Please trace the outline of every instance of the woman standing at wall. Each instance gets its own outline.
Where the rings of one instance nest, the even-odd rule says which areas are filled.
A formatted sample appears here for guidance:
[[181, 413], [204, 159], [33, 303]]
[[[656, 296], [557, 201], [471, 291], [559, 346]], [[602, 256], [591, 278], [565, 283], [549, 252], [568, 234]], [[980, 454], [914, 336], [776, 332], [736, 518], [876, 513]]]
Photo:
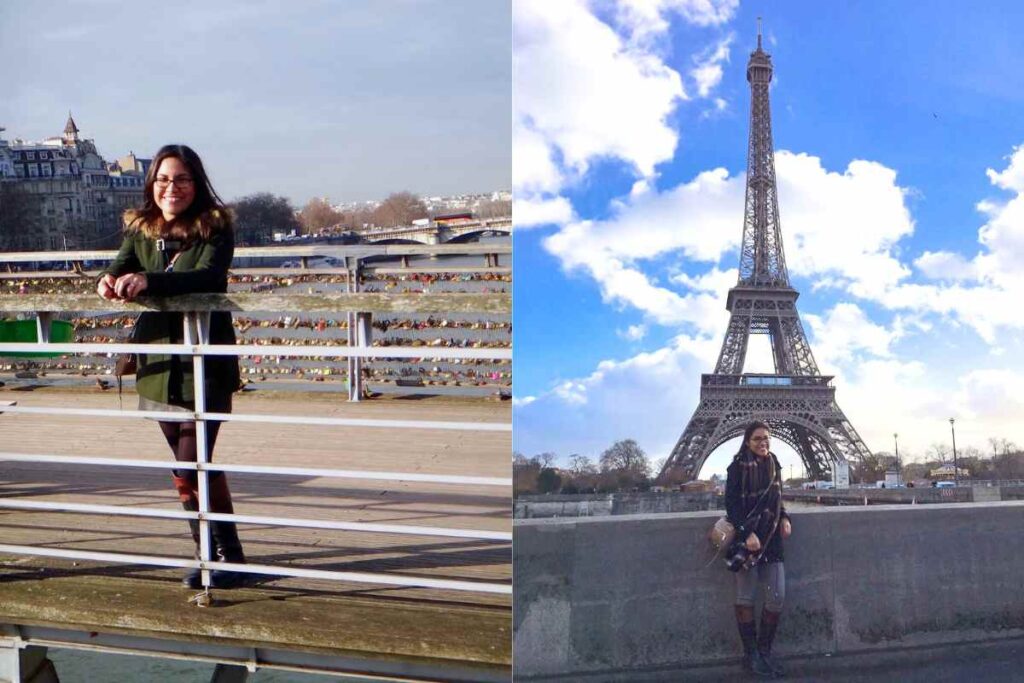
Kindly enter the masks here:
[[[764, 422], [754, 421], [746, 428], [740, 449], [727, 469], [726, 502], [727, 517], [736, 530], [735, 540], [729, 553], [730, 567], [736, 574], [735, 614], [744, 651], [744, 668], [760, 676], [779, 677], [783, 675], [783, 669], [771, 659], [771, 651], [785, 596], [785, 577], [783, 559], [783, 540], [792, 533], [791, 523], [783, 505], [781, 467], [776, 457], [770, 450], [770, 430]], [[759, 632], [755, 624], [754, 607], [756, 594], [759, 583], [765, 592]]]

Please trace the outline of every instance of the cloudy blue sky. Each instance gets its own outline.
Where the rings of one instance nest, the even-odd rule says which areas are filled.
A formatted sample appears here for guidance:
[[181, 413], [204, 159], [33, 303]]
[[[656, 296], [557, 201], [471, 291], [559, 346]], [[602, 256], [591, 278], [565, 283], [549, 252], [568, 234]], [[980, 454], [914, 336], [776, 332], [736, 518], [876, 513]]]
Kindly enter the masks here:
[[511, 184], [511, 6], [509, 0], [272, 0], [180, 0], [157, 3], [111, 0], [5, 1], [0, 4], [0, 63], [4, 63], [0, 118], [7, 139], [37, 140], [62, 133], [69, 108], [85, 137], [94, 138], [101, 153], [110, 161], [131, 151], [145, 157], [167, 142], [187, 142], [201, 153], [220, 193], [227, 199], [262, 190], [288, 196], [299, 206], [315, 195], [339, 200], [378, 199], [395, 190], [438, 195], [508, 189]]
[[[654, 462], [666, 457], [697, 404], [699, 375], [713, 368], [726, 322], [725, 294], [735, 282], [742, 223], [749, 97], [744, 68], [756, 40], [756, 16], [764, 16], [765, 45], [776, 67], [771, 92], [782, 229], [791, 279], [802, 294], [798, 304], [819, 365], [836, 379], [838, 401], [872, 451], [892, 450], [894, 431], [900, 434], [900, 453], [923, 456], [933, 443], [950, 443], [949, 417], [957, 418], [957, 444], [989, 451], [989, 436], [1024, 442], [1017, 430], [1024, 414], [1023, 271], [1024, 239], [1024, 54], [1018, 47], [1024, 6], [1007, 0], [967, 6], [959, 2], [740, 2], [736, 0], [565, 1], [516, 0], [514, 4], [515, 120], [514, 139], [515, 239], [515, 448], [528, 455], [545, 451], [596, 456], [616, 439], [635, 438]], [[766, 338], [756, 336], [746, 370], [771, 370]], [[732, 443], [712, 456], [702, 474], [725, 471]], [[783, 463], [799, 463], [790, 451]]]

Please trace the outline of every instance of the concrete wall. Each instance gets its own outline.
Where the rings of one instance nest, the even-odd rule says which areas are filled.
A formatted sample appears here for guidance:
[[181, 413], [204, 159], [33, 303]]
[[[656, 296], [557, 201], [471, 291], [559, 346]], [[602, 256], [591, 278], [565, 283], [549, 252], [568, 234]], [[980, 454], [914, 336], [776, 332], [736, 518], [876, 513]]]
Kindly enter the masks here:
[[966, 502], [976, 501], [976, 492], [990, 495], [989, 500], [1000, 500], [1000, 489], [996, 487], [989, 488], [962, 486], [957, 488], [933, 488], [929, 487], [894, 489], [801, 490], [789, 489], [783, 491], [785, 501], [794, 500], [816, 502], [825, 505], [863, 505], [866, 497], [870, 505], [898, 504], [920, 504]]
[[685, 493], [681, 492], [667, 492], [653, 493], [640, 493], [588, 494], [567, 494], [540, 496], [521, 496], [514, 501], [514, 518], [521, 519], [559, 517], [581, 517], [611, 515], [653, 514], [720, 509], [724, 508], [724, 497], [710, 492]]
[[[840, 507], [794, 511], [794, 535], [786, 543], [787, 602], [774, 650], [780, 655], [849, 652], [1024, 635], [1024, 582], [1018, 541], [1024, 514], [1024, 502]], [[516, 520], [514, 534], [514, 660], [517, 680], [602, 672], [636, 672], [739, 659], [740, 649], [733, 614], [733, 577], [718, 560], [709, 567], [704, 534], [719, 513], [699, 513], [562, 520]]]

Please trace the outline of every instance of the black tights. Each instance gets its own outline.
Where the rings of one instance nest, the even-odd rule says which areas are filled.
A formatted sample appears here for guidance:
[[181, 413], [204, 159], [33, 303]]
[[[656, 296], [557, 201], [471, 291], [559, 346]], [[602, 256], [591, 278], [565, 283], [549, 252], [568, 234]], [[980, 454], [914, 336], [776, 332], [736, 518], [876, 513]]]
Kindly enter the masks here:
[[[195, 422], [173, 422], [159, 421], [161, 430], [177, 461], [182, 462], [197, 462], [197, 439]], [[208, 459], [212, 461], [213, 450], [221, 422], [208, 422], [206, 443]], [[175, 476], [196, 479], [195, 470], [174, 471]]]

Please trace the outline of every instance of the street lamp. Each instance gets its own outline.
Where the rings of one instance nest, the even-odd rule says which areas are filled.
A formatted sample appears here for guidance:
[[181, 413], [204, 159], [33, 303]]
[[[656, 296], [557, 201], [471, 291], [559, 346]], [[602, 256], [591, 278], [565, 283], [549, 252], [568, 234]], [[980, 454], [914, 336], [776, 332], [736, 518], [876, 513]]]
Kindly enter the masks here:
[[899, 457], [898, 444], [898, 433], [894, 433], [895, 453], [897, 468], [897, 486], [899, 486], [901, 482], [901, 466]]
[[951, 417], [949, 420], [951, 427], [954, 462], [954, 467], [955, 487], [959, 486], [957, 453], [955, 439], [955, 419]]

